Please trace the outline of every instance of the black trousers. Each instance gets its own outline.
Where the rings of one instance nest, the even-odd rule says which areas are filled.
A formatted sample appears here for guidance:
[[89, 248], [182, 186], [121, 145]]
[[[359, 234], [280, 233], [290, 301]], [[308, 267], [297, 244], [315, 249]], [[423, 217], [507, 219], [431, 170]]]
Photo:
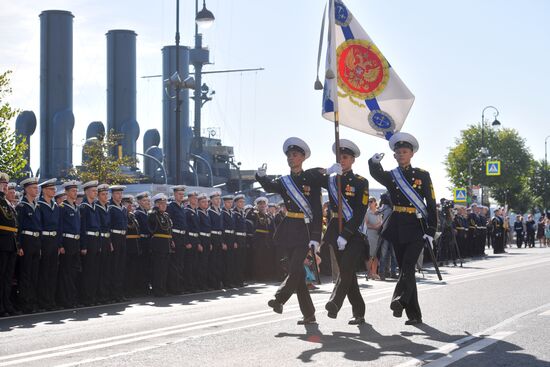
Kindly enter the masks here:
[[234, 243], [227, 244], [227, 250], [222, 250], [222, 260], [224, 264], [223, 273], [223, 279], [224, 287], [232, 287], [236, 285], [235, 276], [236, 272], [235, 259], [235, 254]]
[[521, 248], [524, 240], [524, 236], [523, 231], [516, 231], [516, 244], [518, 248]]
[[171, 239], [159, 238], [152, 238], [151, 242], [152, 248], [152, 280], [153, 294], [158, 297], [166, 295], [167, 287], [166, 289], [168, 271], [169, 257], [169, 251]]
[[535, 247], [535, 231], [533, 231], [527, 230], [527, 233], [526, 246], [533, 247]]
[[13, 277], [15, 269], [16, 257], [16, 251], [0, 251], [0, 314], [7, 312], [13, 312], [14, 310], [12, 303], [10, 298], [11, 294]]
[[111, 269], [112, 265], [113, 254], [111, 250], [111, 238], [109, 238], [102, 236], [99, 241], [100, 241], [99, 267], [98, 272], [99, 277], [98, 284], [98, 291], [97, 296], [100, 301], [105, 302], [112, 299], [111, 289], [112, 279]]
[[275, 294], [275, 298], [278, 302], [283, 304], [287, 302], [294, 292], [296, 292], [300, 308], [301, 311], [304, 317], [309, 317], [315, 314], [315, 309], [305, 282], [305, 274], [304, 263], [308, 250], [307, 243], [302, 243], [301, 246], [288, 247], [287, 252], [289, 258], [288, 265], [288, 274], [279, 287]]
[[19, 303], [22, 310], [29, 311], [36, 308], [38, 299], [37, 296], [39, 268], [41, 247], [41, 242], [40, 237], [36, 237], [25, 235], [21, 235], [21, 247], [24, 252], [24, 256], [18, 257], [19, 265], [18, 283], [19, 295]]
[[95, 303], [97, 296], [97, 292], [99, 285], [99, 275], [100, 253], [100, 237], [90, 236], [85, 236], [81, 239], [81, 243], [87, 250], [86, 255], [81, 255], [82, 267], [80, 295], [81, 302], [85, 305]]
[[169, 266], [167, 284], [167, 289], [169, 293], [174, 294], [179, 294], [184, 291], [184, 284], [185, 250], [185, 239], [184, 235], [173, 233], [173, 240], [176, 247], [169, 253]]
[[198, 263], [197, 243], [192, 243], [191, 248], [185, 247], [184, 254], [184, 287], [185, 291], [189, 292], [193, 292], [197, 290], [198, 284]]
[[111, 240], [113, 247], [112, 258], [110, 270], [111, 278], [111, 297], [114, 299], [121, 299], [124, 295], [124, 279], [126, 264], [126, 239], [125, 235], [111, 233]]
[[43, 308], [47, 309], [52, 308], [56, 305], [55, 298], [57, 281], [58, 265], [58, 238], [54, 236], [43, 236], [41, 246], [41, 254], [39, 268], [38, 293], [38, 303], [40, 308]]
[[247, 263], [247, 255], [246, 240], [246, 236], [236, 236], [237, 249], [233, 249], [234, 253], [235, 273], [234, 280], [236, 286], [243, 286], [246, 271]]
[[151, 246], [151, 238], [139, 238], [139, 244], [141, 251], [139, 258], [140, 275], [139, 276], [139, 283], [140, 292], [146, 293], [149, 291], [149, 287], [152, 281], [152, 269]]
[[359, 289], [356, 273], [362, 258], [362, 253], [364, 246], [364, 241], [358, 233], [350, 238], [343, 252], [337, 249], [337, 245], [332, 243], [340, 271], [339, 275], [329, 300], [335, 303], [340, 311], [346, 295], [352, 307], [352, 312], [354, 317], [364, 317], [365, 313], [365, 304]]
[[208, 265], [208, 269], [209, 276], [208, 281], [209, 287], [215, 289], [219, 289], [222, 281], [223, 273], [222, 248], [221, 235], [212, 234], [211, 239], [212, 249], [209, 254]]
[[57, 304], [66, 307], [72, 307], [76, 305], [78, 293], [77, 290], [77, 280], [78, 274], [81, 268], [80, 257], [80, 247], [79, 240], [66, 238], [63, 238], [63, 246], [65, 253], [59, 255], [58, 283], [57, 286]]
[[416, 318], [422, 318], [420, 307], [418, 302], [418, 298], [415, 274], [415, 266], [419, 256], [424, 246], [423, 239], [417, 239], [410, 242], [402, 243], [394, 243], [394, 248], [399, 268], [401, 269], [400, 274], [392, 299], [392, 301], [399, 300], [404, 307], [407, 315], [409, 319]]
[[124, 294], [128, 296], [136, 296], [143, 292], [143, 289], [141, 288], [140, 275], [140, 264], [139, 262], [140, 258], [137, 251], [127, 252], [126, 257], [126, 261], [124, 279]]
[[200, 236], [201, 244], [203, 249], [202, 252], [197, 250], [198, 261], [197, 278], [199, 288], [204, 289], [208, 289], [209, 271], [209, 266], [210, 244], [210, 237], [204, 236]]

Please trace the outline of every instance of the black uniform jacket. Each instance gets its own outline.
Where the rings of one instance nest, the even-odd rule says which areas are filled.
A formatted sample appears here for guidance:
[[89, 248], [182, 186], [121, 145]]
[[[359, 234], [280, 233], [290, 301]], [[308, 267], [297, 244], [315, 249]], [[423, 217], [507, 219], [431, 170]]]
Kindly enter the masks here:
[[[309, 240], [320, 242], [321, 238], [322, 224], [321, 187], [324, 175], [320, 173], [318, 168], [299, 172], [298, 174], [291, 173], [291, 177], [296, 185], [302, 192], [308, 201], [312, 210], [313, 216], [311, 222], [306, 225], [309, 237]], [[287, 192], [280, 178], [271, 179], [266, 176], [261, 177], [256, 174], [256, 179], [266, 192], [277, 193], [282, 196], [288, 211], [292, 213], [301, 213], [301, 209], [291, 198]], [[289, 223], [297, 220], [286, 216], [278, 228], [275, 236], [277, 240], [281, 231], [285, 232]], [[282, 241], [284, 246], [288, 241]], [[287, 233], [285, 235], [292, 235], [292, 233]], [[305, 223], [303, 219], [300, 220]]]
[[[342, 219], [343, 227], [343, 231], [339, 234], [338, 224], [338, 203], [329, 192], [329, 209], [331, 218], [329, 221], [325, 235], [325, 241], [335, 244], [336, 238], [340, 235], [348, 241], [353, 235], [358, 233], [358, 229], [363, 223], [368, 206], [369, 190], [368, 181], [363, 177], [350, 170], [341, 176], [341, 188], [342, 196], [347, 202], [353, 210], [353, 215], [351, 219], [346, 222], [344, 218]], [[329, 176], [325, 176], [325, 181], [322, 186], [329, 191]]]
[[437, 226], [437, 214], [435, 196], [430, 176], [427, 171], [409, 166], [403, 169], [403, 175], [413, 188], [425, 201], [427, 208], [428, 216], [427, 221], [417, 218], [416, 214], [396, 211], [396, 207], [407, 207], [414, 208], [414, 206], [400, 189], [389, 171], [384, 171], [380, 163], [374, 163], [370, 158], [369, 163], [370, 174], [373, 178], [387, 188], [394, 206], [394, 210], [389, 220], [388, 225], [382, 232], [382, 236], [389, 241], [396, 243], [406, 243], [421, 240], [423, 235], [427, 234], [433, 237], [435, 234]]

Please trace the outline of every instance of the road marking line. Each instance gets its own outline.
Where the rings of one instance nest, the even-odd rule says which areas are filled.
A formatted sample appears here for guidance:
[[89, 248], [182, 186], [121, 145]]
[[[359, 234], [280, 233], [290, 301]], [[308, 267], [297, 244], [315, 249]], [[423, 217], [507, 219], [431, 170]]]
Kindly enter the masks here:
[[540, 314], [538, 315], [540, 316], [550, 316], [550, 310], [548, 310], [544, 312]]
[[516, 332], [502, 331], [487, 337], [485, 337], [479, 341], [457, 350], [453, 352], [448, 355], [429, 363], [424, 366], [426, 367], [445, 367], [463, 358], [473, 354], [493, 344], [498, 342], [515, 333]]
[[[48, 358], [60, 355], [72, 354], [88, 350], [100, 349], [147, 339], [155, 338], [194, 330], [238, 322], [274, 314], [269, 310], [263, 310], [238, 315], [237, 317], [233, 316], [227, 316], [212, 320], [207, 320], [173, 326], [117, 336], [50, 348], [0, 357], [0, 360], [6, 360], [21, 357], [56, 351], [60, 352], [41, 355], [30, 358], [26, 358], [9, 361], [5, 363], [0, 363], [0, 366], [10, 365]], [[482, 276], [486, 276], [498, 271], [518, 268], [522, 269], [529, 264], [536, 264], [550, 261], [550, 258], [546, 260], [540, 260], [526, 264], [525, 263], [514, 266], [505, 266], [493, 269], [488, 269], [470, 274], [476, 275], [476, 280], [480, 278], [478, 273], [482, 272]], [[388, 287], [378, 290], [372, 290], [367, 292], [368, 297], [375, 295], [393, 292], [392, 288]], [[436, 283], [432, 284], [420, 284], [418, 288], [423, 291], [438, 288], [442, 283]], [[280, 322], [281, 321], [298, 317], [300, 316], [296, 315], [288, 318], [271, 320], [260, 324]], [[379, 298], [370, 300], [365, 303], [374, 303], [386, 299], [386, 296]], [[285, 308], [291, 312], [298, 309], [298, 304]], [[89, 345], [89, 347], [73, 349], [66, 351], [62, 350], [76, 347]], [[472, 279], [464, 279], [459, 282], [453, 282], [453, 284], [457, 284], [470, 281]], [[326, 302], [326, 298], [313, 304], [320, 305]], [[244, 325], [237, 328], [240, 329], [255, 326], [254, 325]], [[463, 278], [465, 275], [459, 275], [448, 279]], [[227, 329], [216, 332], [219, 333], [230, 331], [234, 329]], [[118, 342], [104, 343], [104, 342], [119, 340]], [[196, 338], [205, 336], [210, 334], [196, 336]], [[521, 315], [532, 312], [528, 311], [518, 315]], [[250, 315], [250, 317], [242, 317], [246, 315]], [[342, 308], [350, 307], [347, 305]]]
[[426, 353], [394, 367], [407, 367], [422, 366], [425, 361], [434, 357], [435, 355], [443, 353], [448, 353], [473, 339], [482, 337], [498, 329], [515, 322], [521, 318], [528, 315], [550, 307], [550, 302], [541, 306], [536, 307], [512, 316], [484, 330], [450, 343], [446, 344], [435, 350]]

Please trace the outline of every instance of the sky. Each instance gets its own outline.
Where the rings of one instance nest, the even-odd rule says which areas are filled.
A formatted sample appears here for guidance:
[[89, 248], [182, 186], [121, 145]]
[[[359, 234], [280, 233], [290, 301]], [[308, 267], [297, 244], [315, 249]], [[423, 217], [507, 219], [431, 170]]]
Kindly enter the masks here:
[[[547, 112], [549, 102], [550, 28], [550, 2], [543, 0], [510, 1], [506, 0], [417, 1], [379, 0], [344, 0], [347, 6], [369, 35], [416, 98], [402, 130], [416, 135], [421, 147], [413, 159], [413, 165], [430, 171], [437, 197], [449, 196], [451, 187], [443, 163], [448, 150], [468, 125], [480, 123], [483, 107], [490, 105], [497, 107], [502, 127], [517, 129], [536, 159], [544, 158], [544, 138], [550, 134]], [[207, 0], [207, 6], [217, 18], [214, 26], [203, 33], [204, 44], [210, 48], [212, 65], [205, 66], [205, 70], [263, 67], [263, 72], [206, 75], [203, 80], [216, 92], [213, 99], [203, 107], [203, 131], [209, 127], [216, 128], [225, 145], [232, 145], [243, 169], [254, 169], [267, 162], [269, 175], [288, 171], [282, 149], [283, 141], [290, 136], [299, 136], [310, 145], [312, 155], [305, 167], [328, 167], [335, 160], [331, 148], [334, 138], [333, 124], [321, 117], [321, 92], [313, 90], [321, 19], [325, 0]], [[0, 5], [0, 71], [11, 69], [13, 94], [8, 100], [13, 107], [33, 111], [39, 117], [40, 26], [39, 15], [43, 10], [57, 9], [70, 11], [74, 14], [73, 33], [74, 41], [73, 110], [75, 117], [73, 163], [80, 164], [82, 144], [88, 124], [94, 120], [106, 122], [106, 32], [112, 29], [131, 29], [137, 33], [137, 118], [142, 133], [136, 145], [141, 153], [143, 132], [162, 125], [162, 87], [160, 79], [141, 79], [146, 75], [160, 74], [162, 67], [161, 47], [174, 44], [175, 24], [175, 0], [94, 0], [1, 0]], [[381, 187], [369, 176], [367, 161], [376, 152], [387, 153], [382, 163], [387, 170], [396, 166], [386, 140], [341, 127], [341, 138], [351, 139], [362, 149], [353, 170], [369, 179], [372, 187]], [[195, 1], [181, 0], [180, 22], [182, 45], [193, 45]], [[38, 128], [31, 140], [31, 165], [35, 172], [39, 165], [39, 141]], [[486, 117], [491, 123], [493, 110], [488, 110]]]

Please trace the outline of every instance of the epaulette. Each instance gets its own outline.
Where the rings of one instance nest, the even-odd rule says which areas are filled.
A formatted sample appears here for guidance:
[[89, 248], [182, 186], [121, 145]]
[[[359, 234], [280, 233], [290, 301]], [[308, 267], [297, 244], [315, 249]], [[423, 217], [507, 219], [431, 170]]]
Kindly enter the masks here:
[[427, 173], [427, 171], [421, 168], [417, 168], [419, 167], [416, 168], [414, 169], [420, 172], [424, 172]]
[[64, 208], [64, 203], [63, 202], [58, 205], [58, 206], [62, 208], [63, 206]]
[[356, 178], [363, 181], [367, 181], [365, 180], [367, 179], [362, 176], [358, 174], [356, 174]]

